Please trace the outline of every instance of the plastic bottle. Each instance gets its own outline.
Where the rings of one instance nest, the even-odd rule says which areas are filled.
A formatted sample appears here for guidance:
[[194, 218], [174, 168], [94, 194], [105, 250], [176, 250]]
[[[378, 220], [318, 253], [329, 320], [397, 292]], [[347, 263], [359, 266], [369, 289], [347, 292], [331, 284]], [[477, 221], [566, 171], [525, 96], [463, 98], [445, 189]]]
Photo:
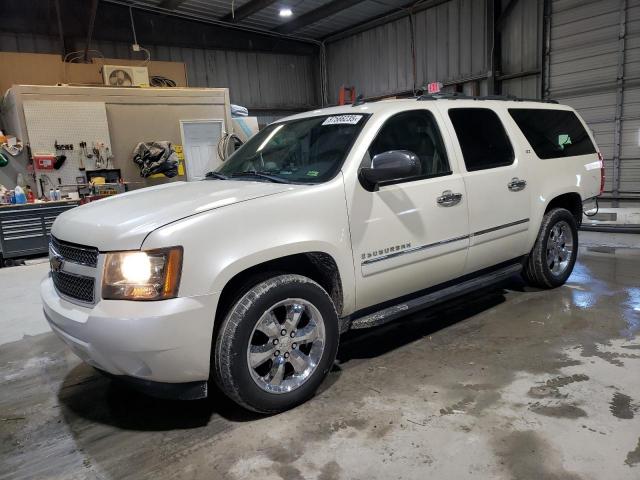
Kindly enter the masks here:
[[50, 201], [54, 201], [55, 199], [55, 191], [52, 189], [50, 189], [49, 192], [49, 199]]
[[31, 188], [27, 184], [27, 190], [26, 195], [28, 204], [29, 203], [34, 203], [35, 201], [35, 197], [33, 192]]
[[21, 173], [18, 173], [17, 177], [17, 181], [16, 184], [22, 188], [24, 193], [24, 188], [26, 187], [26, 183], [24, 177], [25, 176]]
[[55, 192], [55, 200], [59, 201], [60, 199], [61, 201], [61, 193], [59, 189], [56, 189]]
[[18, 185], [15, 189], [15, 203], [18, 204], [26, 204], [27, 200], [26, 196], [22, 187]]

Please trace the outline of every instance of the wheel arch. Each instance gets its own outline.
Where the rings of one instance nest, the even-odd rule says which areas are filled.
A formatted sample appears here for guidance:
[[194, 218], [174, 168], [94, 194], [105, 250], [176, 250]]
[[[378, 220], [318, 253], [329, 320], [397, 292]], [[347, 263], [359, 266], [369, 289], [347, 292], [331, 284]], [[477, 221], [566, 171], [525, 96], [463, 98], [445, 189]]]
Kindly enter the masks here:
[[545, 209], [544, 214], [545, 214], [555, 208], [564, 208], [571, 212], [576, 221], [577, 226], [580, 227], [582, 220], [582, 199], [579, 193], [575, 192], [568, 192], [556, 196], [549, 201]]
[[250, 288], [257, 283], [277, 274], [287, 273], [302, 275], [312, 279], [327, 291], [335, 306], [337, 313], [341, 317], [344, 307], [344, 295], [342, 279], [337, 263], [331, 254], [320, 251], [309, 251], [279, 257], [264, 261], [235, 273], [224, 285], [221, 291], [216, 310], [214, 329], [221, 324], [230, 307]]

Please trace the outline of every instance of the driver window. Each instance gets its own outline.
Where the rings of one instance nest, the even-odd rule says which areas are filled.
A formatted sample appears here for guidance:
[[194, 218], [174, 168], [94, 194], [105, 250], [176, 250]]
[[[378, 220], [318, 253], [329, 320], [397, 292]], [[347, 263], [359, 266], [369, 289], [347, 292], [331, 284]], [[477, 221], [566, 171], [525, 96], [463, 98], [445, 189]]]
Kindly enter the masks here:
[[387, 120], [370, 146], [363, 160], [363, 166], [369, 166], [375, 155], [392, 150], [408, 150], [419, 157], [421, 165], [421, 172], [416, 178], [420, 178], [450, 174], [451, 172], [444, 144], [434, 117], [428, 110], [414, 110], [397, 114]]

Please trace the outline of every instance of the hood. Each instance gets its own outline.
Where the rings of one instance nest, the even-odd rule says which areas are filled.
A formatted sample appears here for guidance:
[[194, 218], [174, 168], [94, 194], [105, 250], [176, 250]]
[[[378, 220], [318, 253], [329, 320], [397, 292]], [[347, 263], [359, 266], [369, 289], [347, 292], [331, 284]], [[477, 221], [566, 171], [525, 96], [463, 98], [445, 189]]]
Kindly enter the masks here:
[[297, 185], [247, 181], [223, 180], [206, 180], [195, 182], [175, 182], [153, 187], [149, 187], [100, 200], [66, 211], [57, 218], [51, 230], [52, 234], [58, 239], [82, 245], [97, 247], [100, 251], [138, 249], [147, 235], [154, 230], [167, 224], [186, 217], [237, 203], [283, 192], [301, 187]]

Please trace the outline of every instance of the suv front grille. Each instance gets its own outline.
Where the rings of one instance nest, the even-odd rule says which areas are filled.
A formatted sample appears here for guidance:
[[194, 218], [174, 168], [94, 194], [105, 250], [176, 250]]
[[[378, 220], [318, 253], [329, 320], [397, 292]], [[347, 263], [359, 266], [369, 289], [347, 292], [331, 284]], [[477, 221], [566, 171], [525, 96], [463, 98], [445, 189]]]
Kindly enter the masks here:
[[51, 263], [51, 275], [56, 290], [62, 295], [88, 303], [94, 303], [95, 279], [99, 253], [97, 248], [77, 245], [59, 240], [51, 235], [50, 259]]
[[93, 303], [94, 299], [94, 278], [70, 274], [63, 271], [52, 271], [52, 276], [53, 282], [57, 290], [64, 295], [89, 303]]
[[97, 267], [98, 249], [91, 247], [83, 247], [61, 241], [52, 236], [51, 237], [51, 243], [53, 247], [66, 261], [80, 264], [92, 267]]

